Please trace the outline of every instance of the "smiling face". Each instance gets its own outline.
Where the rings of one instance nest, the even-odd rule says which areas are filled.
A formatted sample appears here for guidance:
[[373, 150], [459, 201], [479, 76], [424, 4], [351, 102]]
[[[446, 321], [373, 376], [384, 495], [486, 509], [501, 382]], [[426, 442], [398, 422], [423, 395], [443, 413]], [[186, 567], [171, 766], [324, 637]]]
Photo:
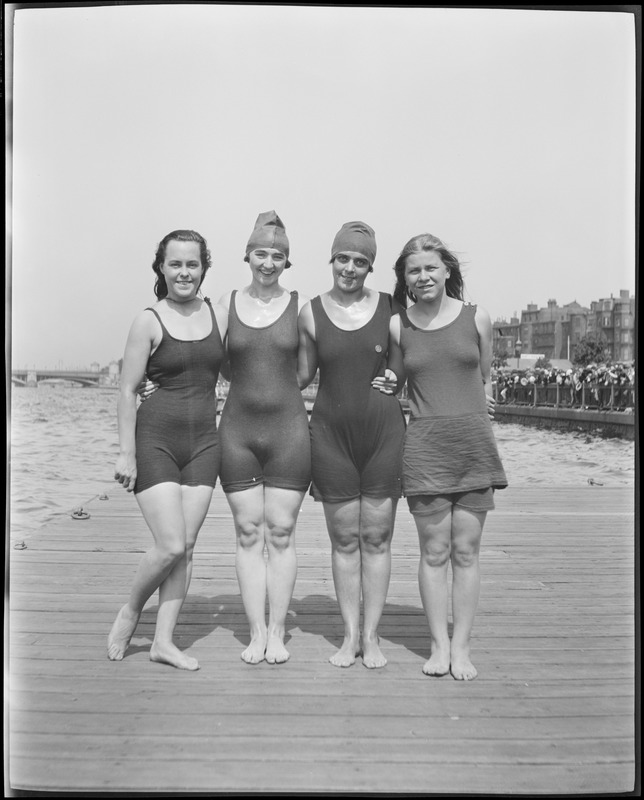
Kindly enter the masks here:
[[450, 270], [443, 262], [438, 252], [432, 250], [409, 254], [406, 259], [404, 276], [407, 287], [415, 296], [418, 302], [433, 302], [441, 298], [445, 290], [445, 284], [450, 275]]
[[332, 266], [334, 282], [335, 287], [342, 292], [354, 292], [362, 290], [365, 281], [367, 276], [371, 270], [371, 265], [368, 259], [361, 253], [354, 251], [344, 251], [335, 255], [333, 259]]
[[248, 260], [254, 280], [258, 281], [261, 285], [266, 286], [272, 285], [278, 282], [281, 275], [286, 267], [287, 259], [284, 253], [277, 249], [273, 248], [259, 248], [251, 251], [248, 255]]
[[200, 247], [197, 242], [188, 241], [170, 240], [167, 244], [163, 263], [160, 270], [165, 279], [168, 291], [167, 297], [177, 302], [186, 302], [196, 297], [204, 275], [204, 271], [201, 259]]

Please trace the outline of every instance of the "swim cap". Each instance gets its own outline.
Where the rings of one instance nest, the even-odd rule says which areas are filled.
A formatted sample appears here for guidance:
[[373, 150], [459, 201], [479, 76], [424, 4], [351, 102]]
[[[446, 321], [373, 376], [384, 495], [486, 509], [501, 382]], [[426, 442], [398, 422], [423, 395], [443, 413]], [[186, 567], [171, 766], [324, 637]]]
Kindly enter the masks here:
[[359, 221], [346, 222], [335, 236], [332, 247], [332, 259], [339, 253], [344, 251], [353, 252], [358, 252], [364, 255], [372, 265], [375, 260], [377, 250], [374, 231], [370, 226], [363, 222]]
[[273, 209], [271, 211], [260, 213], [258, 217], [253, 231], [248, 241], [246, 248], [246, 256], [252, 251], [259, 248], [275, 248], [282, 252], [288, 259], [289, 251], [289, 242], [286, 234], [284, 225], [279, 217]]

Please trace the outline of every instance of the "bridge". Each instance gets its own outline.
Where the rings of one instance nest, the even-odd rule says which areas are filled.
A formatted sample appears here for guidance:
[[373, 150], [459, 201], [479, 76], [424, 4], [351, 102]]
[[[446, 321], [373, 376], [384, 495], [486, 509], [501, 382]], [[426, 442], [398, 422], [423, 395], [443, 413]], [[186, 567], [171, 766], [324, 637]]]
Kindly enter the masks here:
[[18, 386], [35, 386], [41, 383], [56, 383], [62, 381], [67, 381], [84, 386], [115, 385], [112, 381], [112, 376], [103, 372], [87, 370], [33, 369], [13, 369], [11, 376], [12, 384]]

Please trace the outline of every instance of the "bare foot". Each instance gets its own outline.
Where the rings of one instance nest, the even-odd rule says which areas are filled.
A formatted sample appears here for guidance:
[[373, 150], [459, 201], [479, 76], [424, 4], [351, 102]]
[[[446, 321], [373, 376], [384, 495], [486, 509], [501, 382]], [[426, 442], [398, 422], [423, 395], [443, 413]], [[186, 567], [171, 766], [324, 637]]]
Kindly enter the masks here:
[[251, 641], [248, 647], [242, 652], [241, 657], [247, 664], [256, 664], [261, 662], [265, 659], [266, 643], [266, 635], [259, 635], [250, 639]]
[[346, 668], [354, 664], [357, 656], [360, 655], [360, 649], [357, 643], [351, 639], [345, 639], [340, 649], [329, 658], [330, 663], [337, 667]]
[[150, 661], [167, 664], [178, 669], [182, 669], [191, 671], [195, 671], [199, 669], [198, 661], [194, 658], [185, 654], [181, 651], [172, 643], [160, 645], [153, 642], [150, 652]]
[[431, 655], [429, 659], [423, 667], [423, 673], [430, 676], [439, 677], [446, 675], [450, 670], [450, 654], [449, 649], [445, 649], [433, 646]]
[[140, 614], [133, 614], [126, 603], [119, 611], [108, 637], [108, 658], [115, 661], [122, 660], [131, 640], [139, 620]]
[[383, 654], [379, 646], [379, 639], [378, 637], [374, 640], [363, 640], [363, 665], [368, 668], [372, 669], [384, 667], [387, 663], [387, 661]]
[[269, 636], [267, 644], [265, 657], [267, 662], [273, 664], [286, 662], [290, 658], [290, 654], [286, 649], [282, 640], [277, 634]]
[[452, 648], [450, 672], [455, 680], [461, 680], [465, 681], [474, 680], [479, 673], [472, 663], [469, 657], [469, 648], [458, 649]]

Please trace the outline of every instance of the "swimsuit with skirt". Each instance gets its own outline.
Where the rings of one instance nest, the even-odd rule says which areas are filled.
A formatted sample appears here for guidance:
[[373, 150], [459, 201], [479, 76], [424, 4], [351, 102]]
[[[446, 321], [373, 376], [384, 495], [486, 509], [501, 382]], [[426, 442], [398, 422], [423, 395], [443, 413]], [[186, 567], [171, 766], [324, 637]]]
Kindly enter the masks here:
[[489, 489], [501, 489], [507, 486], [507, 480], [498, 452], [487, 408], [486, 398], [480, 367], [479, 333], [475, 321], [476, 306], [464, 303], [456, 319], [441, 328], [424, 331], [413, 324], [405, 311], [401, 312], [401, 331], [400, 342], [407, 379], [410, 414], [403, 451], [403, 488], [405, 495], [442, 495]]
[[297, 292], [291, 292], [290, 301], [281, 316], [268, 326], [257, 328], [246, 325], [237, 314], [234, 291], [231, 296], [228, 332], [228, 356], [230, 364], [230, 387], [219, 428], [222, 453], [221, 484], [226, 493], [244, 490], [260, 485], [306, 492], [310, 484], [311, 460], [307, 413], [297, 379], [297, 357], [299, 341], [297, 322], [298, 314]]
[[212, 325], [211, 334], [200, 340], [184, 340], [173, 337], [167, 330], [158, 313], [152, 308], [147, 309], [157, 317], [162, 329], [162, 340], [148, 361], [146, 373], [150, 380], [158, 384], [158, 389], [138, 407], [136, 422], [136, 450], [137, 478], [134, 491], [138, 493], [159, 483], [170, 482], [191, 486], [203, 485], [215, 487], [219, 467], [219, 453], [216, 417], [216, 387], [220, 366], [224, 356], [224, 348], [214, 313], [209, 301], [205, 300], [210, 310]]
[[372, 388], [371, 382], [375, 376], [384, 375], [387, 359], [389, 325], [392, 314], [392, 298], [384, 293], [380, 293], [375, 313], [367, 324], [356, 330], [344, 330], [335, 325], [325, 311], [320, 296], [310, 301], [314, 317], [319, 368], [319, 386], [311, 417], [312, 476], [313, 482], [311, 493], [315, 499], [325, 502], [343, 502], [362, 496], [399, 498], [401, 493], [402, 446], [405, 429], [404, 415], [397, 396], [384, 394]]

